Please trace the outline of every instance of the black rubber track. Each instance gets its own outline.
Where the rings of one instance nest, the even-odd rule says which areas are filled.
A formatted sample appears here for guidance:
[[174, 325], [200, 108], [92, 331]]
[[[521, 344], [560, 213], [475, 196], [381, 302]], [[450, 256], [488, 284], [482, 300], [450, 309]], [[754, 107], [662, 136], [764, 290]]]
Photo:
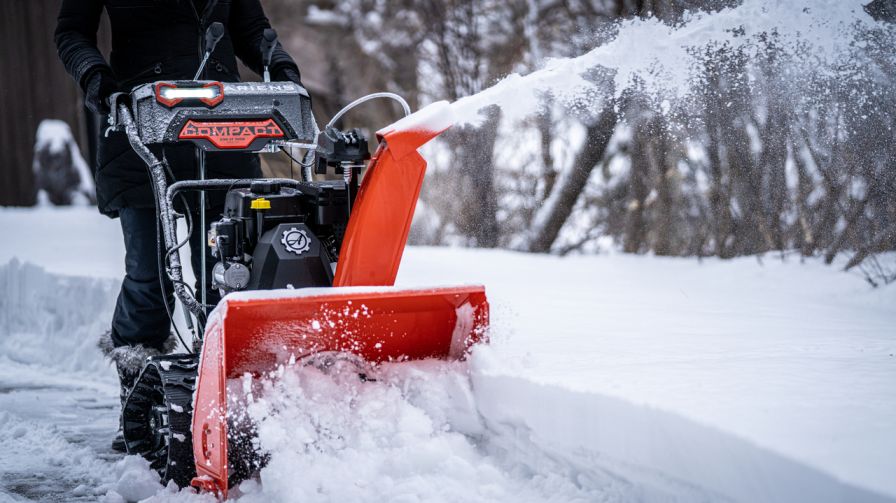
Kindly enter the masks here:
[[[159, 474], [164, 485], [172, 480], [180, 487], [188, 487], [196, 475], [192, 445], [193, 396], [197, 381], [199, 356], [183, 354], [154, 357], [148, 359], [125, 403], [123, 414], [123, 433], [128, 453], [144, 457]], [[254, 424], [243, 414], [228, 414], [228, 460], [229, 470], [228, 485], [232, 487], [252, 476], [268, 462], [267, 456], [258, 452], [254, 445], [255, 431]], [[321, 355], [307, 363], [318, 367], [325, 371], [342, 360], [358, 367], [359, 378], [363, 381], [374, 381], [367, 368], [351, 359], [345, 360], [345, 355]]]
[[192, 399], [198, 371], [198, 355], [165, 355], [150, 358], [138, 378], [125, 404], [123, 412], [123, 433], [128, 453], [142, 456], [150, 462], [151, 467], [158, 472], [164, 484], [172, 480], [180, 487], [188, 487], [196, 474], [193, 457], [191, 432], [193, 408]]

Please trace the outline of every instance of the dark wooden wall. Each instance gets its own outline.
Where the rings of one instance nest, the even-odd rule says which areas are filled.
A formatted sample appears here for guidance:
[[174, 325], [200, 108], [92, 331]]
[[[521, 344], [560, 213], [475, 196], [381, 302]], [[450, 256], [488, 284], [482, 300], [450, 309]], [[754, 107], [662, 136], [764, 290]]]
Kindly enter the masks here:
[[33, 204], [35, 199], [34, 178], [32, 172], [33, 148], [36, 130], [41, 120], [49, 118], [66, 121], [72, 128], [74, 134], [87, 158], [87, 139], [81, 94], [73, 80], [65, 71], [58, 58], [53, 37], [57, 13], [62, 0], [0, 0], [0, 205], [24, 206]]
[[[0, 206], [29, 206], [35, 203], [34, 177], [32, 171], [33, 149], [37, 127], [42, 119], [61, 119], [69, 124], [88, 164], [92, 166], [91, 140], [95, 140], [99, 127], [85, 111], [80, 89], [66, 72], [58, 58], [53, 37], [58, 11], [62, 0], [0, 0]], [[280, 2], [291, 8], [280, 13], [275, 2], [266, 2], [274, 26], [280, 31], [282, 39], [300, 64], [305, 82], [314, 97], [315, 114], [322, 119], [330, 116], [354, 96], [343, 99], [335, 94], [328, 81], [319, 77], [329, 75], [330, 58], [321, 52], [327, 45], [327, 35], [313, 40], [291, 37], [312, 31], [313, 27], [295, 25], [296, 19], [286, 13], [296, 10], [287, 2]], [[108, 19], [104, 16], [98, 36], [100, 49], [107, 55], [110, 45]], [[281, 173], [289, 171], [288, 163], [283, 156], [263, 156], [266, 166], [282, 165], [280, 170], [267, 171]], [[257, 80], [258, 76], [241, 65], [241, 74], [245, 80]], [[315, 57], [308, 52], [320, 53]], [[380, 120], [371, 123], [384, 123]]]

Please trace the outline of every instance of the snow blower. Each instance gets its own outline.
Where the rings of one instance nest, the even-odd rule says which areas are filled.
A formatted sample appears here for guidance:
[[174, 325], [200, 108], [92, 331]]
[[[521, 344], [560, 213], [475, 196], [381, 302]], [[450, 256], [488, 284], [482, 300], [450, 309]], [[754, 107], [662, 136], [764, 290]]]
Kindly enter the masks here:
[[[306, 89], [295, 83], [266, 81], [261, 83], [228, 83], [194, 80], [150, 83], [113, 97], [109, 128], [125, 132], [131, 145], [147, 165], [156, 196], [165, 271], [184, 310], [195, 352], [149, 358], [124, 406], [122, 426], [128, 453], [144, 456], [165, 482], [171, 481], [226, 497], [228, 489], [257, 469], [259, 463], [245, 439], [247, 427], [234, 421], [238, 411], [228, 409], [227, 381], [247, 375], [259, 376], [281, 365], [325, 355], [346, 355], [371, 365], [427, 358], [462, 359], [472, 344], [485, 340], [490, 311], [483, 286], [407, 290], [393, 287], [427, 164], [416, 150], [449, 127], [450, 123], [408, 117], [377, 132], [378, 145], [372, 157], [362, 131], [339, 131], [332, 126], [346, 111], [372, 98], [396, 99], [409, 115], [408, 103], [392, 93], [380, 93], [359, 99], [345, 108], [320, 132], [315, 122]], [[210, 285], [225, 295], [212, 312], [206, 301], [204, 272], [198, 299], [184, 280], [177, 237], [177, 221], [191, 217], [174, 202], [186, 202], [185, 192], [199, 192], [201, 229], [205, 229], [205, 191], [226, 191], [225, 210], [208, 228], [208, 245], [216, 259]], [[301, 180], [273, 178], [242, 180], [204, 180], [206, 152], [276, 152], [303, 148]], [[189, 141], [196, 146], [198, 180], [169, 182], [170, 168], [149, 147]], [[222, 29], [213, 25], [207, 34], [206, 56], [212, 51]], [[270, 58], [269, 44], [276, 44], [276, 35], [268, 31], [261, 51]], [[334, 180], [314, 180], [314, 175], [342, 175]]]

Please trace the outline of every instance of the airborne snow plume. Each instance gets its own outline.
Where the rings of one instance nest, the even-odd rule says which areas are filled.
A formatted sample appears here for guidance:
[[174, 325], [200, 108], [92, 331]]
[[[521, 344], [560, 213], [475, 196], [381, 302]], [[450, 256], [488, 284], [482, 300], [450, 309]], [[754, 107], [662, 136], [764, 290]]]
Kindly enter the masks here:
[[[512, 74], [484, 91], [451, 104], [454, 122], [477, 124], [482, 118], [478, 113], [485, 107], [497, 105], [511, 122], [537, 113], [544, 103], [544, 95], [551, 95], [573, 112], [582, 113], [597, 109], [600, 101], [620, 98], [626, 90], [634, 88], [664, 102], [660, 107], [668, 113], [671, 101], [687, 98], [703, 77], [698, 63], [718, 49], [737, 51], [756, 59], [773, 54], [788, 60], [794, 78], [809, 87], [812, 75], [848, 77], [851, 70], [862, 69], [866, 58], [861, 51], [865, 32], [879, 27], [863, 8], [864, 0], [799, 0], [789, 1], [745, 0], [742, 4], [715, 12], [692, 11], [679, 24], [671, 26], [657, 19], [637, 19], [619, 22], [615, 38], [579, 57], [547, 60], [541, 69], [526, 75]], [[428, 120], [444, 123], [444, 110], [434, 115], [423, 109], [418, 117], [424, 123]]]
[[[851, 66], [857, 65], [855, 48], [863, 29], [871, 29], [875, 23], [863, 10], [862, 0], [801, 0], [791, 1], [745, 0], [741, 5], [713, 13], [692, 12], [677, 26], [670, 26], [656, 19], [632, 20], [620, 23], [616, 37], [609, 42], [577, 58], [551, 60], [540, 70], [526, 76], [512, 75], [486, 91], [458, 101], [452, 107], [459, 118], [469, 122], [482, 107], [495, 104], [513, 119], [538, 111], [539, 93], [550, 93], [573, 109], [595, 108], [589, 104], [603, 92], [610, 91], [617, 100], [628, 89], [634, 86], [650, 95], [669, 101], [686, 97], [701, 78], [697, 64], [707, 51], [718, 48], [743, 49], [753, 60], [772, 50], [780, 52], [795, 68], [794, 76], [801, 71], [812, 73], [833, 73], [849, 59]], [[588, 79], [589, 72], [608, 69], [612, 76], [612, 88], [595, 90], [595, 83]]]

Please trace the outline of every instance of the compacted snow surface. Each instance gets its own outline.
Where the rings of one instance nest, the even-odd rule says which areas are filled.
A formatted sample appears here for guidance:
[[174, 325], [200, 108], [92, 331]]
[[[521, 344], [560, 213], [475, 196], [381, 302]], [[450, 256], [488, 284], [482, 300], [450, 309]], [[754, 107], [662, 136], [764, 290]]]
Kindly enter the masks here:
[[[258, 445], [271, 459], [257, 478], [243, 483], [231, 497], [246, 501], [896, 501], [896, 331], [896, 288], [871, 289], [859, 278], [812, 260], [802, 264], [797, 257], [705, 261], [612, 255], [565, 258], [462, 249], [408, 248], [399, 277], [402, 286], [484, 283], [492, 306], [492, 345], [478, 349], [467, 362], [421, 362], [378, 367], [375, 382], [360, 382], [352, 372], [324, 375], [314, 368], [286, 365], [265, 378], [245, 385], [253, 392], [245, 413], [258, 424]], [[0, 501], [213, 501], [212, 497], [164, 487], [142, 459], [115, 455], [108, 448], [118, 415], [114, 371], [103, 362], [93, 342], [108, 323], [124, 258], [116, 223], [86, 209], [0, 210], [0, 223], [11, 238], [0, 250]]]

